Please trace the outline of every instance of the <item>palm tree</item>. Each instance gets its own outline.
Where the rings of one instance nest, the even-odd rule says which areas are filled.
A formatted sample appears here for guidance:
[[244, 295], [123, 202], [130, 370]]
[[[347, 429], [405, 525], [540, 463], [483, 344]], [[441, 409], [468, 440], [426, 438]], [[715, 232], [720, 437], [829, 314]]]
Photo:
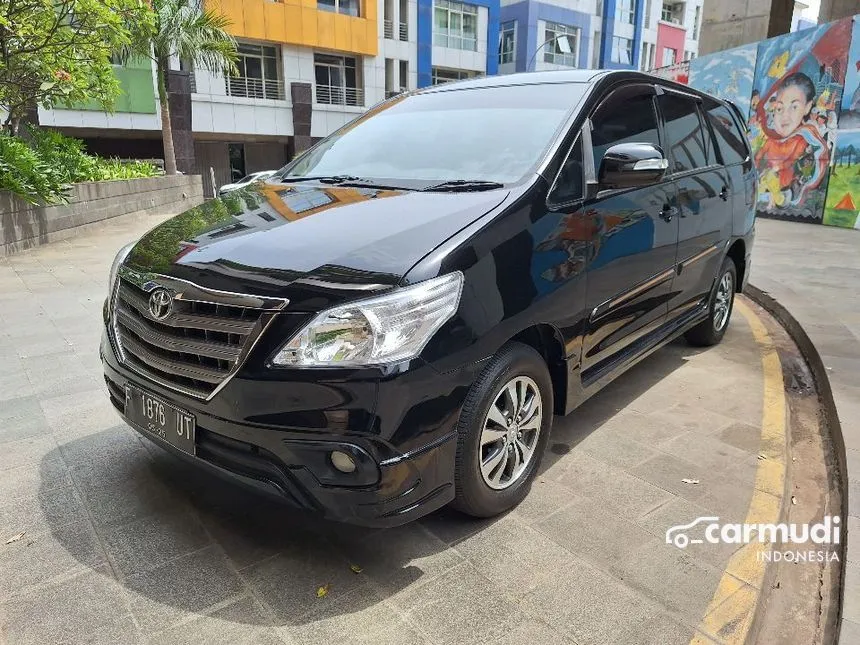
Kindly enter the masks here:
[[139, 38], [122, 53], [123, 58], [136, 57], [150, 58], [155, 62], [158, 94], [161, 111], [165, 171], [169, 176], [177, 173], [168, 99], [167, 84], [170, 60], [175, 57], [190, 63], [195, 67], [203, 67], [217, 74], [231, 74], [236, 72], [236, 41], [226, 30], [231, 21], [225, 16], [204, 8], [201, 0], [150, 0], [155, 17], [154, 33], [148, 38]]

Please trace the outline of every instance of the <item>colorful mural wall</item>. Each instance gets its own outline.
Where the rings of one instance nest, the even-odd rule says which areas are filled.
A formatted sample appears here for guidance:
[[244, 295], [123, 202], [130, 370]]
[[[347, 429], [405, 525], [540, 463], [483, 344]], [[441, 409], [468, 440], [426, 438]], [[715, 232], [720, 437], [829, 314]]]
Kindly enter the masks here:
[[684, 83], [734, 102], [747, 117], [755, 164], [759, 173], [758, 215], [860, 229], [860, 45], [860, 16], [850, 18], [699, 58], [655, 71], [657, 75]]

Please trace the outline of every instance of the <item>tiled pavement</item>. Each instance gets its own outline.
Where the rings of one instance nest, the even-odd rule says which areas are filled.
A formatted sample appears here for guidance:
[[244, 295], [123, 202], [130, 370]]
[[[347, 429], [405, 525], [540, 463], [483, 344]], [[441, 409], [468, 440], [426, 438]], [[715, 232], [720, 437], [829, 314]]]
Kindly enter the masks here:
[[[0, 260], [0, 644], [51, 643], [411, 643], [688, 643], [711, 597], [732, 549], [698, 544], [683, 552], [663, 542], [667, 527], [714, 513], [729, 521], [743, 521], [750, 497], [758, 447], [762, 382], [759, 354], [743, 317], [737, 314], [722, 346], [701, 353], [677, 342], [652, 356], [555, 427], [541, 473], [529, 497], [518, 509], [495, 521], [475, 521], [445, 510], [404, 528], [376, 531], [326, 523], [289, 511], [185, 467], [123, 425], [107, 401], [99, 365], [100, 311], [113, 252], [159, 220], [116, 221], [79, 237]], [[23, 538], [6, 546], [7, 539], [23, 531]], [[681, 478], [699, 479], [700, 485], [682, 484]]]

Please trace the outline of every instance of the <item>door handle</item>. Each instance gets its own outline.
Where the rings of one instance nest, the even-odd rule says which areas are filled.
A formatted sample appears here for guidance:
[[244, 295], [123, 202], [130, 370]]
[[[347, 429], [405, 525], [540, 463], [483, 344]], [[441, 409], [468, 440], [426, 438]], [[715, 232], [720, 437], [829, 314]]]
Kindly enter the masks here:
[[724, 201], [728, 201], [728, 190], [727, 186], [724, 185], [721, 190], [719, 194], [720, 198]]
[[662, 219], [667, 222], [671, 222], [674, 216], [678, 214], [678, 208], [674, 206], [664, 206], [664, 207], [659, 214]]

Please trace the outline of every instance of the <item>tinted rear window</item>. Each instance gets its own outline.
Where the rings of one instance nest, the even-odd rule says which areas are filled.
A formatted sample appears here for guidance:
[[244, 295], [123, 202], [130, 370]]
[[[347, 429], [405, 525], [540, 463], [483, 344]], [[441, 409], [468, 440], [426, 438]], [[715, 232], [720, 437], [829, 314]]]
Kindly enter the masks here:
[[712, 130], [725, 165], [730, 165], [743, 162], [748, 155], [747, 145], [745, 137], [739, 128], [729, 109], [725, 106], [712, 101], [706, 101], [704, 107], [706, 108], [705, 113]]
[[674, 163], [674, 172], [681, 172], [708, 166], [707, 155], [701, 124], [694, 100], [673, 94], [665, 94], [658, 97], [658, 101], [666, 126], [668, 141]]
[[472, 179], [507, 183], [520, 180], [538, 162], [557, 134], [567, 115], [580, 101], [588, 84], [545, 84], [435, 92], [406, 97], [399, 101], [395, 100], [335, 133], [289, 169], [290, 174], [299, 176], [350, 175], [375, 179], [433, 180]]

